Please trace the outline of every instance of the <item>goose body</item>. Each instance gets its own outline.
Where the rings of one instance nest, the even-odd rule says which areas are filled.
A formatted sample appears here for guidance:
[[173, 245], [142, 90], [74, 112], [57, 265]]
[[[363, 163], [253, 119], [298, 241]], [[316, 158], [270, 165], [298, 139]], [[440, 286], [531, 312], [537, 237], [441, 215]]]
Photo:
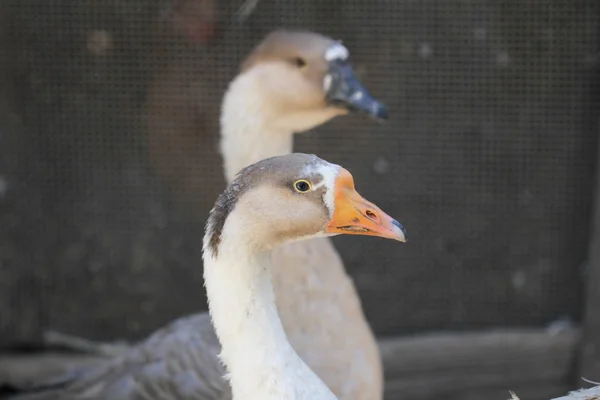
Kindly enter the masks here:
[[[239, 75], [231, 83], [223, 100], [221, 114], [221, 150], [227, 182], [232, 182], [239, 170], [262, 159], [292, 153], [294, 133], [308, 130], [338, 116], [357, 110], [382, 119], [386, 116], [385, 108], [370, 96], [354, 76], [347, 61], [348, 53], [346, 48], [332, 39], [309, 32], [277, 31], [268, 36], [244, 61]], [[283, 328], [295, 352], [338, 398], [345, 400], [381, 400], [383, 395], [383, 378], [381, 362], [377, 344], [363, 313], [359, 298], [351, 278], [347, 275], [340, 257], [328, 238], [318, 235], [314, 238], [282, 244], [270, 252], [275, 299]], [[230, 399], [231, 393], [228, 382], [222, 378], [226, 372], [218, 358], [221, 348], [206, 313], [180, 319], [160, 330], [123, 354], [73, 373], [32, 395], [39, 399], [81, 399], [85, 398], [122, 399]]]

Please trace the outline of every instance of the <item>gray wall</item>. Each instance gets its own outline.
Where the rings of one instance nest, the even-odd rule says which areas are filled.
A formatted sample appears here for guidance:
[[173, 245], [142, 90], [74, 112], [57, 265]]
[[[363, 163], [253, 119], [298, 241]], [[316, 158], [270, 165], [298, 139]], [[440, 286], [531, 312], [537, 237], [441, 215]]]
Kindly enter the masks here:
[[[297, 139], [297, 151], [316, 153], [353, 171], [360, 191], [404, 223], [411, 237], [405, 247], [377, 239], [344, 237], [334, 240], [359, 288], [368, 317], [379, 335], [417, 331], [545, 324], [564, 316], [579, 319], [582, 272], [587, 246], [597, 125], [600, 6], [594, 1], [325, 1], [261, 2], [247, 24], [225, 34], [210, 50], [196, 49], [167, 34], [154, 22], [163, 4], [134, 1], [108, 2], [24, 1], [10, 7], [9, 57], [1, 66], [10, 70], [14, 84], [3, 89], [3, 117], [0, 123], [0, 238], [0, 345], [38, 339], [45, 328], [102, 339], [121, 337], [136, 338], [180, 315], [205, 309], [200, 246], [204, 218], [222, 185], [220, 158], [215, 154], [217, 104], [241, 57], [269, 30], [281, 26], [313, 29], [345, 40], [365, 84], [391, 108], [392, 120], [383, 126], [358, 117], [342, 118]], [[169, 92], [151, 114], [168, 127], [169, 135], [147, 131], [146, 94], [153, 82]], [[112, 48], [89, 51], [90, 31], [108, 31]], [[162, 68], [170, 66], [177, 83], [155, 80]], [[222, 3], [224, 17], [229, 16], [236, 2]], [[204, 68], [204, 57], [211, 57], [216, 67]]]

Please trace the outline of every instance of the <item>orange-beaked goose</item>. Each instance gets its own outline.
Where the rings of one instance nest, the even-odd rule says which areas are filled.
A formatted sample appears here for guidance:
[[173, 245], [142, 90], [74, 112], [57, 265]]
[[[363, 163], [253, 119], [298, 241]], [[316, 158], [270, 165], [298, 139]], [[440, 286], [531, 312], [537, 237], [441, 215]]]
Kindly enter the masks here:
[[300, 357], [289, 342], [278, 314], [273, 287], [271, 251], [282, 245], [307, 239], [342, 234], [369, 235], [405, 241], [405, 231], [402, 225], [359, 195], [355, 190], [352, 175], [346, 170], [312, 155], [295, 153], [266, 159], [241, 170], [217, 201], [207, 222], [204, 240], [204, 275], [212, 321], [222, 347], [221, 357], [228, 371], [234, 400], [333, 400], [337, 398], [323, 382]]

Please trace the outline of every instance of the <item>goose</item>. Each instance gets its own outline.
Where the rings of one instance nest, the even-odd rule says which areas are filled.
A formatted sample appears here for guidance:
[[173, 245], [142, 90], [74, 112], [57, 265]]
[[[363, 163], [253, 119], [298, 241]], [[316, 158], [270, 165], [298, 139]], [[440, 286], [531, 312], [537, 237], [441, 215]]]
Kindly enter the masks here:
[[276, 247], [295, 241], [341, 234], [367, 235], [406, 241], [406, 232], [401, 224], [362, 197], [355, 189], [352, 175], [345, 169], [312, 155], [296, 153], [266, 159], [242, 169], [222, 195], [218, 198], [207, 222], [203, 244], [204, 276], [209, 305], [209, 312], [218, 338], [222, 346], [221, 357], [227, 369], [234, 399], [257, 399], [332, 400], [337, 398], [296, 352], [288, 340], [277, 310], [272, 280], [272, 262], [270, 254]]
[[[349, 62], [349, 50], [342, 44], [328, 37], [313, 32], [278, 30], [269, 35], [242, 63], [241, 73], [230, 85], [224, 97], [221, 115], [221, 136], [220, 149], [223, 156], [226, 180], [230, 181], [238, 170], [261, 159], [293, 152], [293, 133], [307, 131], [333, 118], [353, 112], [365, 113], [379, 120], [388, 119], [387, 107], [372, 97], [355, 76]], [[273, 277], [277, 302], [283, 325], [294, 348], [314, 371], [318, 374], [339, 398], [346, 400], [381, 400], [383, 396], [383, 369], [377, 343], [363, 312], [359, 296], [351, 279], [347, 274], [340, 256], [328, 237], [283, 245], [273, 252]]]
[[[349, 50], [337, 41], [316, 33], [304, 31], [278, 30], [269, 34], [242, 62], [238, 76], [230, 83], [222, 102], [220, 122], [221, 128], [220, 148], [227, 182], [232, 182], [237, 172], [247, 166], [266, 158], [292, 153], [294, 133], [308, 130], [336, 117], [351, 113], [364, 113], [378, 119], [387, 119], [387, 108], [371, 96], [354, 74], [349, 61]], [[277, 305], [285, 331], [293, 347], [300, 356], [341, 400], [380, 400], [383, 396], [383, 377], [381, 361], [377, 343], [364, 315], [358, 295], [351, 279], [346, 273], [341, 258], [328, 238], [320, 237], [283, 245], [272, 251], [273, 277]], [[109, 359], [71, 372], [46, 385], [40, 385], [37, 399], [78, 398], [142, 399], [158, 397], [168, 399], [228, 399], [231, 394], [229, 385], [223, 377], [225, 371], [219, 359], [220, 345], [206, 312], [179, 319], [159, 330], [140, 343]]]

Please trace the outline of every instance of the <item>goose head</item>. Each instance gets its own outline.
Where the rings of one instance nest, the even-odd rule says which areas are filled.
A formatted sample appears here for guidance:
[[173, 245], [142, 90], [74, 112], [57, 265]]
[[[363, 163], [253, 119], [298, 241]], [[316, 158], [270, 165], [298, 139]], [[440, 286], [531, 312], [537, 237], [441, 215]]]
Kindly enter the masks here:
[[241, 75], [251, 76], [256, 84], [256, 95], [267, 98], [281, 126], [294, 132], [302, 132], [319, 125], [337, 116], [352, 113], [362, 113], [382, 121], [388, 118], [388, 112], [385, 106], [370, 95], [356, 76], [351, 65], [348, 49], [339, 42], [320, 34], [304, 31], [277, 30], [269, 34], [248, 56], [241, 65]]
[[225, 238], [236, 238], [232, 242], [249, 246], [256, 251], [267, 251], [281, 244], [302, 239], [343, 234], [375, 236], [406, 242], [406, 232], [402, 225], [375, 205], [364, 198], [356, 191], [352, 175], [346, 169], [311, 155], [295, 153], [286, 155], [268, 158], [242, 169], [217, 201], [208, 219], [204, 246], [216, 257]]

